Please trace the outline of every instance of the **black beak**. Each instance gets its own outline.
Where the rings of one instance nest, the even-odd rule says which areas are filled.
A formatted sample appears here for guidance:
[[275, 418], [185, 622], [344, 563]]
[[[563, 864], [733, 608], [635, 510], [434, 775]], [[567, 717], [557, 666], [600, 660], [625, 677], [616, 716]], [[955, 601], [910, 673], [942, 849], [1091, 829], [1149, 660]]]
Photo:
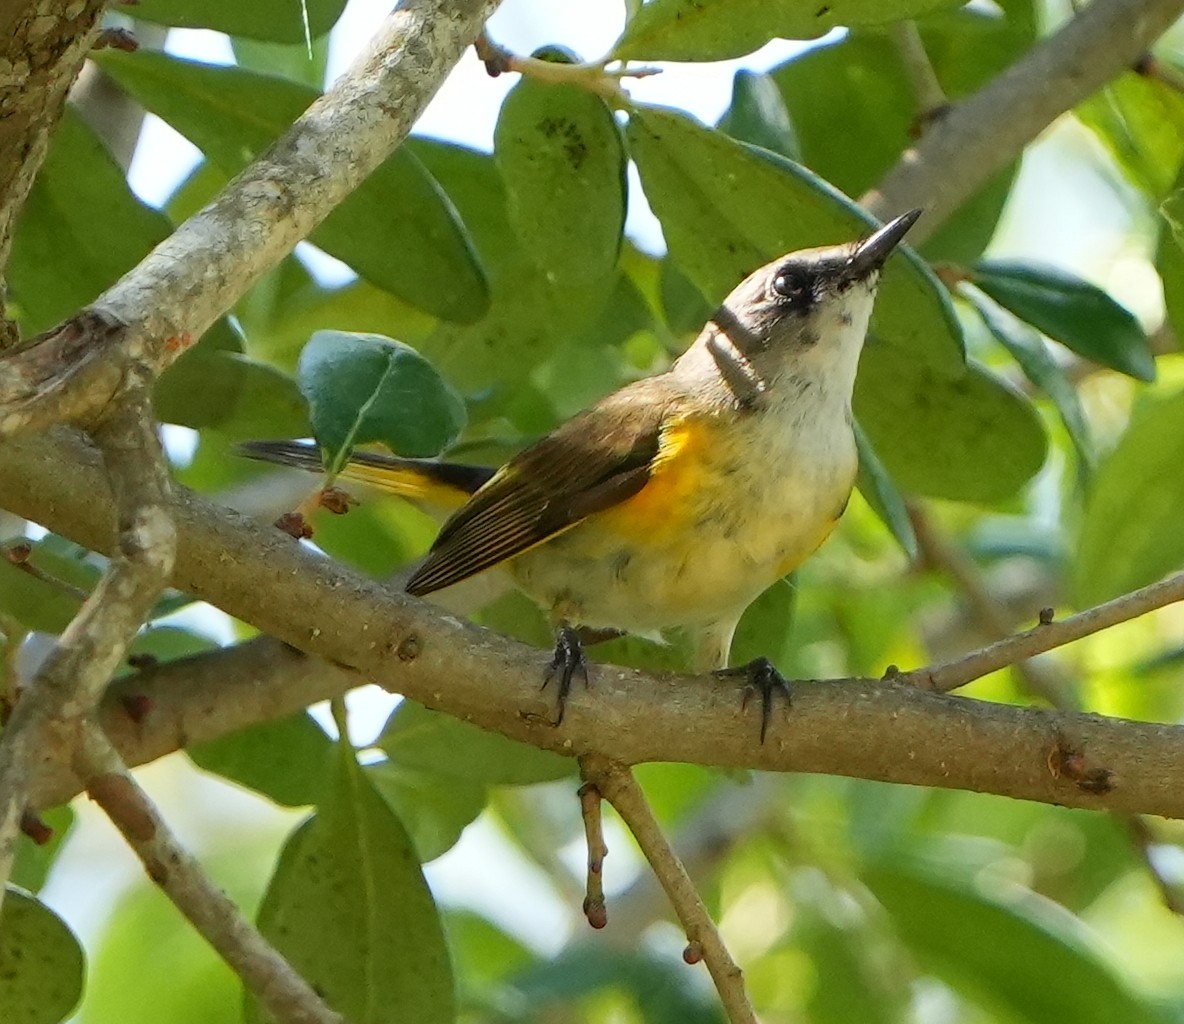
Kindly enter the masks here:
[[913, 209], [892, 220], [858, 244], [847, 265], [847, 269], [852, 278], [860, 280], [879, 270], [886, 260], [921, 214], [921, 209]]

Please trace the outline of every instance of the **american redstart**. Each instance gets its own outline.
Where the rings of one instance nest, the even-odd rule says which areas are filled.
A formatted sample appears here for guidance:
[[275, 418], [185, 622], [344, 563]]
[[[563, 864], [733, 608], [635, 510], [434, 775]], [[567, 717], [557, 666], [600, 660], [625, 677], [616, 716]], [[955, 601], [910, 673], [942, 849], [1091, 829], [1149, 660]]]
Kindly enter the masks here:
[[[766, 658], [728, 670], [729, 646], [742, 613], [767, 587], [797, 567], [829, 535], [845, 508], [856, 476], [858, 458], [852, 428], [851, 395], [881, 268], [921, 212], [913, 209], [859, 242], [789, 253], [757, 269], [732, 291], [685, 353], [665, 372], [627, 385], [602, 399], [511, 459], [501, 470], [356, 452], [341, 475], [399, 495], [456, 508], [406, 585], [407, 593], [424, 596], [499, 565], [549, 614], [558, 632], [555, 655], [543, 683], [559, 678], [559, 722], [574, 675], [588, 675], [580, 640], [629, 633], [652, 636], [669, 627], [688, 627], [695, 637], [695, 670], [745, 676], [762, 696], [762, 742], [768, 725], [774, 692], [789, 690]], [[250, 457], [319, 471], [322, 461], [314, 444], [260, 440], [242, 446]]]

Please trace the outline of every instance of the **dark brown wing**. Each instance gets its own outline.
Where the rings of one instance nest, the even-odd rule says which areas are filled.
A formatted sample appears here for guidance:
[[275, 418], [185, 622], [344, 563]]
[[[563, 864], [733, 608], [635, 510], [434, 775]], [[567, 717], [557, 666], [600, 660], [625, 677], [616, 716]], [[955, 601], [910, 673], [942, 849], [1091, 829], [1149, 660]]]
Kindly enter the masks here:
[[407, 583], [407, 591], [418, 596], [447, 587], [516, 555], [573, 526], [592, 513], [611, 507], [639, 492], [648, 479], [660, 442], [661, 428], [681, 395], [667, 374], [630, 384], [569, 420], [551, 434], [517, 455], [444, 524], [427, 558]]

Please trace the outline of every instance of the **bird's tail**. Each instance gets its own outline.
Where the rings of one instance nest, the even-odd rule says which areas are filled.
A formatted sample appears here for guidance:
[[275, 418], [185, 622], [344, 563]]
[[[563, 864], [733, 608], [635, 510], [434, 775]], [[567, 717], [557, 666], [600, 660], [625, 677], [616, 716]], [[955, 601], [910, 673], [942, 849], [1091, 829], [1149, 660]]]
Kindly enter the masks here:
[[[495, 470], [488, 467], [450, 463], [424, 459], [413, 459], [356, 450], [339, 476], [407, 499], [446, 509], [458, 508], [494, 474]], [[251, 459], [318, 472], [324, 468], [319, 447], [314, 442], [286, 441], [247, 441], [238, 446], [238, 453]]]

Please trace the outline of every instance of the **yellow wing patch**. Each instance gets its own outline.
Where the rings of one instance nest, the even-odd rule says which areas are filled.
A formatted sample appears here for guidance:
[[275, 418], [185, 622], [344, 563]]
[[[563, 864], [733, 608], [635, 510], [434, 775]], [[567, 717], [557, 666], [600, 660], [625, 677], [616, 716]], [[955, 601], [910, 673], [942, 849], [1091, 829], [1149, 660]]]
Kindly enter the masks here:
[[414, 467], [374, 466], [353, 462], [346, 466], [340, 474], [341, 478], [362, 483], [381, 491], [415, 501], [419, 501], [448, 510], [458, 508], [466, 502], [471, 495], [462, 488], [445, 483]]

